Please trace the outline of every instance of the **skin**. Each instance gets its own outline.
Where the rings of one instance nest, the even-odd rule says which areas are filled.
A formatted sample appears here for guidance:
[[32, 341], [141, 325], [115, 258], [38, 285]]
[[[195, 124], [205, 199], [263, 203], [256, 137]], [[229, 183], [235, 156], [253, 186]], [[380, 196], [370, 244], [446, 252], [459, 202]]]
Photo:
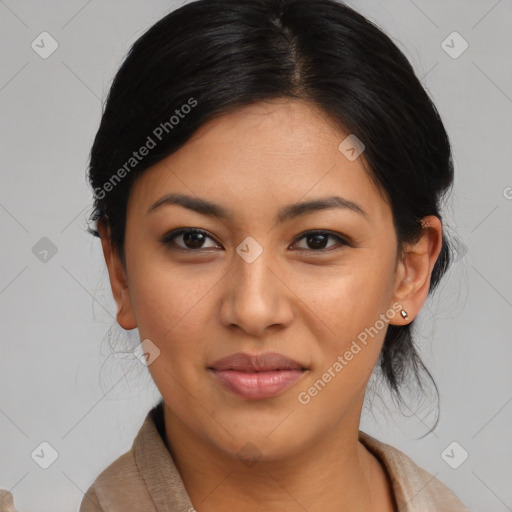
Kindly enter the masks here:
[[[125, 246], [126, 270], [110, 243], [108, 227], [100, 222], [99, 229], [120, 325], [126, 329], [139, 328], [141, 340], [150, 339], [161, 352], [147, 367], [164, 400], [164, 416], [168, 445], [196, 511], [207, 512], [237, 509], [248, 511], [393, 511], [393, 499], [384, 466], [357, 439], [366, 386], [380, 354], [388, 324], [406, 325], [418, 314], [427, 296], [432, 270], [441, 248], [442, 224], [436, 216], [425, 217], [423, 235], [416, 244], [406, 246], [404, 254], [397, 254], [397, 242], [390, 206], [369, 179], [363, 165], [364, 153], [352, 162], [337, 148], [348, 134], [312, 104], [297, 100], [281, 99], [245, 107], [204, 124], [180, 150], [146, 171], [133, 186], [128, 203]], [[261, 400], [240, 399], [218, 384], [206, 368], [216, 360], [239, 351], [254, 354], [273, 350], [298, 361], [308, 368], [298, 382], [277, 397]], [[298, 394], [308, 390], [349, 347], [354, 340], [397, 303], [409, 313], [405, 320], [397, 313], [308, 404], [299, 403]], [[359, 203], [368, 217], [348, 209], [334, 208], [317, 211], [277, 224], [276, 212], [287, 204], [335, 195]], [[148, 214], [148, 207], [170, 192], [186, 194], [218, 203], [234, 212], [231, 220], [209, 217], [177, 205], [166, 205]], [[160, 241], [173, 228], [201, 228], [213, 235], [195, 243], [180, 235], [165, 245]], [[262, 247], [262, 253], [250, 264], [235, 251], [249, 235]], [[318, 228], [352, 240], [354, 248], [326, 235], [319, 250], [303, 233]], [[238, 454], [250, 442], [253, 446], [253, 461], [247, 464]]]

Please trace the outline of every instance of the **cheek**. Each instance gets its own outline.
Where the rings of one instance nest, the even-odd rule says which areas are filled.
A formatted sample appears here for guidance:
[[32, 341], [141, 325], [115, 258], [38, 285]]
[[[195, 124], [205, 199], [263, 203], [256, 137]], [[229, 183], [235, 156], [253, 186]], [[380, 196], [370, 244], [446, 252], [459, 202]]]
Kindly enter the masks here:
[[318, 322], [323, 322], [332, 338], [346, 341], [356, 336], [366, 328], [372, 326], [382, 313], [388, 308], [391, 295], [392, 274], [381, 268], [376, 270], [374, 266], [352, 265], [350, 270], [343, 269], [332, 273], [323, 279], [312, 281], [307, 284], [307, 293], [304, 303], [312, 309], [317, 315]]
[[189, 277], [185, 278], [183, 272], [162, 269], [140, 274], [139, 279], [133, 283], [135, 302], [135, 312], [141, 339], [149, 339], [158, 347], [159, 355], [148, 367], [153, 381], [168, 405], [183, 419], [189, 414], [191, 396], [200, 396], [197, 377], [205, 370], [204, 347], [209, 341], [205, 339], [206, 323], [208, 319], [208, 282], [198, 281]]
[[389, 322], [395, 318], [396, 312], [390, 305], [390, 285], [392, 274], [381, 261], [379, 269], [374, 265], [355, 264], [350, 266], [350, 271], [344, 271], [330, 277], [328, 281], [320, 282], [309, 287], [310, 304], [316, 315], [309, 315], [316, 327], [317, 348], [320, 355], [310, 381], [321, 378], [320, 386], [325, 383], [331, 389], [340, 389], [345, 386], [358, 387], [364, 385], [370, 377], [380, 354]]
[[171, 347], [180, 346], [179, 340], [184, 340], [183, 346], [190, 347], [191, 343], [186, 343], [187, 340], [196, 340], [198, 334], [208, 318], [209, 293], [215, 285], [216, 281], [211, 275], [195, 273], [189, 269], [185, 272], [181, 269], [171, 265], [153, 265], [145, 271], [143, 265], [131, 281], [131, 294], [138, 326], [141, 337], [153, 339], [158, 344]]
[[[316, 335], [316, 351], [317, 357], [311, 373], [297, 392], [295, 400], [299, 409], [304, 411], [308, 417], [322, 415], [323, 421], [329, 424], [336, 421], [343, 412], [349, 409], [353, 401], [363, 396], [368, 382], [378, 361], [389, 322], [396, 314], [395, 310], [391, 310], [392, 316], [385, 313], [391, 309], [382, 304], [377, 290], [362, 286], [358, 279], [345, 283], [344, 287], [325, 302], [322, 310], [322, 317], [330, 329], [320, 328]], [[324, 335], [318, 335], [321, 329]]]

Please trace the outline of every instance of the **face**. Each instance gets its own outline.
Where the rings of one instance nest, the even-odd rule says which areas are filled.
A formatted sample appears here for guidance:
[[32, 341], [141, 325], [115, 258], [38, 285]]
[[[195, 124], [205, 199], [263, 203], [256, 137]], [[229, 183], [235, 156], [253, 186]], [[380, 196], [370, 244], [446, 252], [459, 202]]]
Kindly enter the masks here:
[[[129, 197], [125, 238], [126, 275], [116, 280], [117, 259], [106, 256], [118, 308], [118, 322], [127, 329], [137, 327], [150, 355], [149, 370], [169, 412], [180, 424], [209, 445], [234, 456], [250, 441], [264, 458], [278, 458], [304, 450], [332, 432], [357, 431], [366, 385], [379, 357], [388, 324], [408, 324], [426, 298], [431, 270], [440, 249], [438, 219], [429, 218], [434, 237], [424, 238], [407, 264], [399, 257], [391, 210], [366, 173], [361, 157], [349, 160], [339, 148], [347, 135], [310, 104], [301, 101], [281, 100], [245, 107], [203, 125], [183, 148], [148, 170], [135, 183]], [[211, 369], [216, 361], [239, 352], [251, 355], [274, 352], [296, 361], [302, 370], [269, 371], [265, 377]], [[216, 204], [226, 215], [205, 208], [201, 211], [170, 201], [159, 201], [171, 193]], [[316, 201], [316, 207], [288, 208], [292, 205]], [[408, 311], [408, 320], [399, 317], [402, 307]]]

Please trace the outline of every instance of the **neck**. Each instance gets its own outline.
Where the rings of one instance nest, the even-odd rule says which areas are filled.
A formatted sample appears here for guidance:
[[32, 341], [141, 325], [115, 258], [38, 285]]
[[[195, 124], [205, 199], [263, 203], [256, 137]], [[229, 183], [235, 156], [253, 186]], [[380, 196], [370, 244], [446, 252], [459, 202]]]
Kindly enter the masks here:
[[327, 433], [310, 446], [279, 460], [260, 460], [256, 457], [242, 460], [237, 456], [218, 449], [214, 444], [194, 433], [164, 403], [164, 418], [167, 443], [193, 505], [201, 512], [218, 512], [236, 507], [247, 512], [282, 510], [306, 510], [310, 512], [342, 512], [373, 511], [378, 503], [381, 511], [388, 510], [375, 496], [377, 490], [382, 494], [382, 469], [376, 459], [358, 440], [359, 416], [333, 426]]

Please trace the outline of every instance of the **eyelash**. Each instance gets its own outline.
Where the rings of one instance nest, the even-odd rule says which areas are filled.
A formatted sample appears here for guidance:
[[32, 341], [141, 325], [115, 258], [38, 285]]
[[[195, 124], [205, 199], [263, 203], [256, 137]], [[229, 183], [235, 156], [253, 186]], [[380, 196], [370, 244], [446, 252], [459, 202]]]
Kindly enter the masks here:
[[[207, 231], [197, 228], [181, 228], [165, 234], [161, 241], [163, 245], [170, 246], [174, 250], [179, 250], [187, 252], [199, 252], [208, 250], [211, 248], [201, 249], [203, 248], [196, 249], [184, 248], [176, 245], [172, 240], [186, 233], [195, 234], [202, 234], [209, 238], [218, 244], [214, 237]], [[327, 235], [330, 238], [336, 239], [342, 246], [355, 247], [354, 244], [345, 238], [326, 230], [317, 229], [303, 232], [295, 240], [292, 245], [305, 238], [317, 234]], [[317, 253], [323, 253], [334, 250], [330, 247], [328, 248], [319, 249], [317, 250], [300, 248], [299, 251], [303, 251]]]

